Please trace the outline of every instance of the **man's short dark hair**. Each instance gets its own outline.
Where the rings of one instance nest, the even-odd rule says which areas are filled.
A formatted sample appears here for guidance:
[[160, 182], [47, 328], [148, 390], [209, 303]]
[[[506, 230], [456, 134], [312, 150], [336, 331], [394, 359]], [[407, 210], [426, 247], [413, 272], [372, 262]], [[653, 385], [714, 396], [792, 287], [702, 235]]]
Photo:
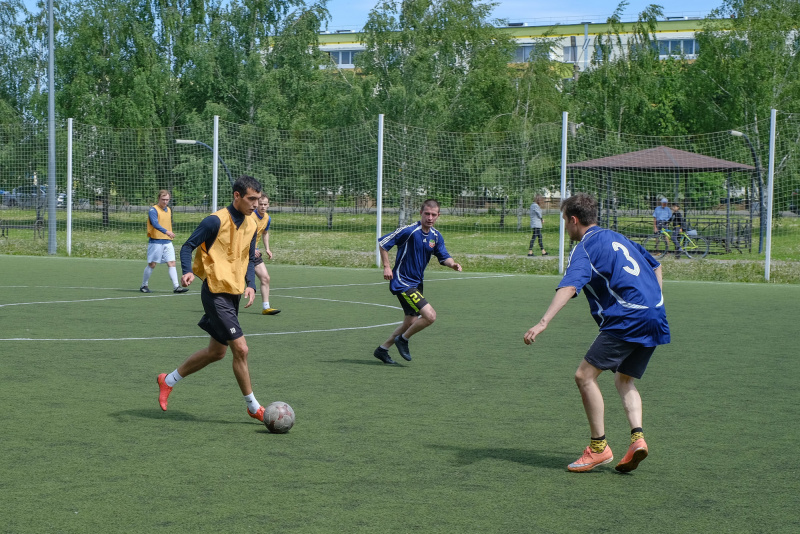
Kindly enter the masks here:
[[240, 196], [243, 197], [245, 196], [248, 189], [252, 189], [256, 193], [262, 193], [262, 186], [258, 180], [251, 176], [247, 175], [241, 175], [236, 181], [233, 185], [233, 192], [239, 192]]
[[596, 200], [591, 195], [584, 193], [577, 193], [562, 202], [561, 210], [567, 218], [575, 216], [582, 226], [590, 226], [597, 223], [597, 219], [598, 205]]
[[421, 213], [425, 208], [426, 207], [435, 207], [439, 212], [440, 210], [440, 204], [437, 200], [428, 198], [422, 204], [420, 211]]

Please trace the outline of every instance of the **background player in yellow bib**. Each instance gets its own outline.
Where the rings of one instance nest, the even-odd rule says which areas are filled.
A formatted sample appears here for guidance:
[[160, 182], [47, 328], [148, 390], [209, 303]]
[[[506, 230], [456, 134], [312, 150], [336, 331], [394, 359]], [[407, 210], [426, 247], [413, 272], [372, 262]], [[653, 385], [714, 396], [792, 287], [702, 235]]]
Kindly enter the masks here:
[[180, 286], [177, 274], [174, 247], [172, 241], [175, 236], [172, 230], [172, 217], [171, 210], [168, 206], [171, 196], [168, 190], [159, 190], [157, 204], [150, 208], [147, 223], [147, 234], [149, 238], [147, 254], [147, 265], [144, 270], [143, 279], [140, 291], [144, 293], [150, 293], [149, 284], [150, 277], [157, 263], [167, 263], [169, 276], [175, 293], [184, 293], [189, 290]]
[[[260, 236], [264, 246], [264, 251], [267, 255], [268, 259], [272, 259], [273, 255], [270, 249], [269, 242], [269, 229], [271, 222], [271, 218], [267, 211], [269, 207], [269, 199], [267, 195], [262, 192], [262, 196], [259, 200], [258, 205], [252, 216], [257, 223], [256, 246], [258, 247], [258, 241]], [[280, 309], [275, 309], [271, 307], [269, 302], [270, 278], [260, 250], [256, 248], [255, 254], [256, 258], [254, 264], [256, 276], [259, 278], [263, 303], [262, 310], [262, 315], [274, 315], [280, 313]]]

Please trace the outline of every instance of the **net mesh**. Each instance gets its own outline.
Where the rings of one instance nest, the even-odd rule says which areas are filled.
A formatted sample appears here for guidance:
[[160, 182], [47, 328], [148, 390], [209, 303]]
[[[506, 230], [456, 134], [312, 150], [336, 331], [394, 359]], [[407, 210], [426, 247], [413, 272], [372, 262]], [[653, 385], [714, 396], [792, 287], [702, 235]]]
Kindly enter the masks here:
[[[761, 216], [768, 199], [769, 121], [761, 121], [730, 131], [675, 137], [635, 136], [569, 123], [567, 192], [592, 192], [600, 200], [599, 223], [639, 240], [653, 234], [653, 210], [662, 196], [679, 205], [688, 226], [707, 238], [713, 254], [743, 254], [760, 258], [768, 219]], [[384, 126], [383, 198], [382, 233], [416, 220], [422, 200], [435, 197], [443, 205], [438, 225], [448, 238], [448, 249], [461, 254], [525, 254], [529, 238], [529, 207], [536, 194], [544, 197], [546, 247], [557, 247], [561, 165], [561, 124], [539, 124], [519, 132], [467, 134], [428, 130], [387, 121]], [[324, 264], [338, 254], [362, 254], [367, 265], [375, 250], [378, 131], [377, 121], [326, 131], [286, 131], [219, 122], [219, 155], [218, 208], [230, 203], [230, 180], [244, 173], [258, 177], [271, 199], [272, 242], [303, 262]], [[176, 244], [185, 239], [212, 207], [213, 124], [209, 122], [162, 129], [115, 129], [75, 123], [72, 138], [72, 255], [139, 258], [144, 256], [146, 213], [161, 188], [171, 191]], [[46, 194], [35, 186], [47, 184], [47, 128], [25, 124], [0, 125], [0, 190], [4, 190], [0, 219], [0, 251], [20, 242], [33, 251], [45, 246]], [[776, 123], [772, 257], [795, 260], [800, 254], [800, 172], [797, 155], [800, 125], [797, 115], [781, 113]], [[65, 250], [67, 127], [57, 127], [57, 235], [60, 252]], [[176, 139], [195, 140], [198, 144], [175, 144]]]

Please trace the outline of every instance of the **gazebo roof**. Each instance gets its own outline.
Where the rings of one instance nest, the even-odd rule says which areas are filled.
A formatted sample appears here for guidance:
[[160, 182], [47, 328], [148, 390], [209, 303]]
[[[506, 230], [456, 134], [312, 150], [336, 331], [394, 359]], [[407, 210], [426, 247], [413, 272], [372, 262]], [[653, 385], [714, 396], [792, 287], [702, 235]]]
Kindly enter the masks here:
[[754, 171], [756, 167], [662, 146], [653, 148], [569, 164], [566, 166], [573, 169], [665, 171], [707, 172], [743, 171]]

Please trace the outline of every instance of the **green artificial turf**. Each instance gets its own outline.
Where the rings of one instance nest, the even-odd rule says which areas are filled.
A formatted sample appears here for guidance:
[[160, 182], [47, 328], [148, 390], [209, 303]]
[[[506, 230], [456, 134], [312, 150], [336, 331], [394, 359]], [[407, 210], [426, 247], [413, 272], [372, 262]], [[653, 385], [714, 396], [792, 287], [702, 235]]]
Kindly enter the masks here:
[[[634, 473], [622, 475], [608, 465], [582, 475], [565, 470], [588, 443], [588, 427], [572, 373], [598, 331], [582, 295], [569, 304], [533, 346], [523, 345], [522, 334], [542, 317], [559, 277], [449, 271], [432, 265], [426, 276], [425, 295], [438, 312], [437, 323], [410, 340], [413, 360], [387, 367], [371, 355], [403, 317], [379, 270], [269, 265], [272, 282], [271, 306], [283, 309], [277, 316], [260, 316], [260, 300], [239, 315], [250, 349], [250, 369], [256, 396], [263, 405], [279, 399], [293, 405], [298, 420], [288, 435], [273, 435], [248, 416], [231, 370], [230, 357], [182, 380], [173, 390], [167, 413], [158, 408], [156, 374], [171, 371], [208, 340], [196, 324], [202, 313], [197, 282], [186, 295], [174, 295], [163, 264], [153, 272], [150, 296], [138, 293], [145, 261], [0, 256], [0, 532], [277, 532], [300, 533], [361, 532], [615, 532], [797, 532], [800, 528], [796, 507], [800, 486], [794, 448], [800, 438], [797, 426], [797, 314], [800, 285], [666, 282], [664, 293], [674, 342], [657, 350], [639, 387], [644, 401], [644, 428], [651, 454]], [[606, 400], [606, 432], [616, 460], [623, 456], [630, 433], [609, 372], [599, 378]]]

